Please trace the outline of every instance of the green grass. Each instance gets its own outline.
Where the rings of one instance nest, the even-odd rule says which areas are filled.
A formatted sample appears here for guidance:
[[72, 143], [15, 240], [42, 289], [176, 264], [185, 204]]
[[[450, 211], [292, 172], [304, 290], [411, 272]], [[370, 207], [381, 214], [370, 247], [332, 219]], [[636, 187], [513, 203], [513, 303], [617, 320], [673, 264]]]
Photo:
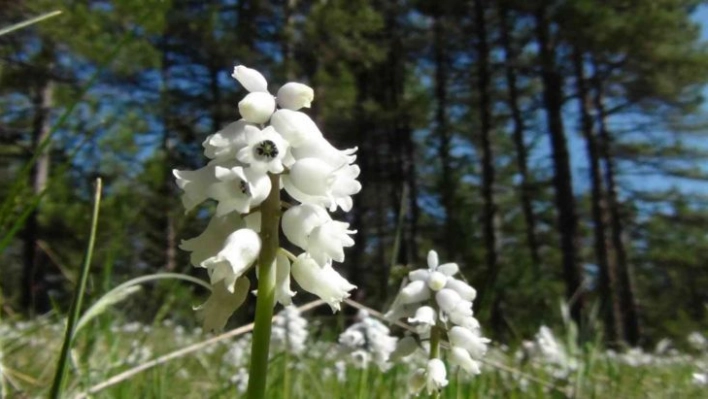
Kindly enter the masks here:
[[[691, 378], [698, 355], [645, 356], [646, 365], [632, 366], [589, 346], [579, 356], [577, 369], [563, 378], [554, 378], [554, 370], [537, 358], [523, 359], [513, 351], [490, 350], [488, 361], [501, 367], [486, 366], [482, 375], [472, 378], [453, 370], [447, 372], [450, 383], [441, 396], [447, 398], [497, 397], [502, 398], [700, 398], [705, 396], [705, 388], [693, 384]], [[209, 338], [198, 330], [190, 331], [168, 322], [153, 326], [122, 322], [106, 313], [91, 322], [77, 339], [72, 353], [65, 397], [73, 397], [125, 370], [130, 369], [156, 357]], [[384, 373], [374, 366], [366, 370], [347, 367], [344, 381], [338, 380], [335, 362], [343, 358], [333, 341], [309, 339], [308, 350], [301, 356], [277, 354], [272, 355], [267, 398], [375, 398], [406, 398], [407, 377], [413, 364], [398, 365]], [[249, 336], [228, 339], [146, 370], [95, 393], [93, 398], [215, 398], [240, 397], [235, 376], [248, 369]], [[4, 351], [4, 366], [8, 381], [9, 397], [40, 397], [48, 394], [61, 342], [62, 324], [39, 320], [31, 323], [4, 323], [0, 328]], [[288, 386], [284, 387], [286, 359], [289, 359]]]

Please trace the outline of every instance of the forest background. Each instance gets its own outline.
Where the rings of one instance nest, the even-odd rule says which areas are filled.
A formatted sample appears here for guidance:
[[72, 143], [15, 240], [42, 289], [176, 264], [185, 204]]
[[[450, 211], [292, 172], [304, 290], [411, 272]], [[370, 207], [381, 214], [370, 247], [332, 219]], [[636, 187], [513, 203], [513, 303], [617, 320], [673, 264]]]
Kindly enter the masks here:
[[[569, 302], [572, 317], [593, 337], [600, 332], [608, 344], [649, 345], [664, 337], [683, 337], [688, 331], [707, 331], [708, 241], [708, 122], [703, 95], [708, 78], [708, 48], [701, 28], [708, 20], [704, 2], [692, 0], [526, 1], [399, 0], [45, 1], [0, 1], [0, 26], [7, 26], [55, 9], [64, 11], [58, 17], [0, 37], [0, 285], [3, 317], [33, 316], [56, 310], [60, 315], [68, 308], [89, 232], [93, 179], [102, 177], [105, 187], [88, 296], [97, 298], [123, 281], [159, 270], [206, 277], [202, 270], [194, 270], [178, 243], [199, 234], [208, 220], [207, 213], [183, 213], [171, 170], [203, 167], [202, 140], [239, 117], [236, 103], [244, 93], [229, 73], [238, 63], [263, 71], [271, 82], [301, 81], [314, 87], [316, 98], [309, 113], [338, 148], [357, 147], [363, 189], [347, 219], [358, 232], [341, 270], [358, 288], [353, 299], [380, 309], [391, 301], [406, 270], [423, 266], [428, 249], [437, 249], [444, 261], [458, 261], [465, 277], [480, 292], [474, 307], [487, 336], [498, 342], [515, 342], [534, 333], [539, 325], [560, 323], [559, 302]], [[159, 316], [195, 326], [192, 306], [202, 302], [207, 292], [184, 284], [160, 282], [119, 305], [121, 318], [148, 322]], [[232, 326], [252, 319], [253, 302], [231, 319]], [[295, 300], [302, 304], [309, 296], [301, 291]]]

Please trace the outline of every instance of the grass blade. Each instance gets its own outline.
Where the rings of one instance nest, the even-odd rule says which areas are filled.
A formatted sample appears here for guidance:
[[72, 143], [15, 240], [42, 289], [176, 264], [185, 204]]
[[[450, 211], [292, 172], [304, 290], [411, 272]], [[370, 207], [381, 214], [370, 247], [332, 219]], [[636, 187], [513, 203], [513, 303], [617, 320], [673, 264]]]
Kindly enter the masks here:
[[59, 15], [63, 12], [59, 10], [56, 10], [51, 12], [43, 14], [37, 17], [15, 24], [5, 28], [0, 29], [0, 36], [4, 35], [29, 26], [45, 20]]
[[53, 399], [59, 398], [64, 386], [70, 350], [74, 333], [75, 326], [79, 317], [83, 298], [88, 278], [91, 260], [94, 248], [97, 229], [102, 187], [102, 181], [98, 177], [95, 184], [95, 191], [90, 234], [88, 243], [80, 273], [79, 283], [77, 284], [69, 315], [67, 322], [65, 335], [52, 386], [49, 397]]

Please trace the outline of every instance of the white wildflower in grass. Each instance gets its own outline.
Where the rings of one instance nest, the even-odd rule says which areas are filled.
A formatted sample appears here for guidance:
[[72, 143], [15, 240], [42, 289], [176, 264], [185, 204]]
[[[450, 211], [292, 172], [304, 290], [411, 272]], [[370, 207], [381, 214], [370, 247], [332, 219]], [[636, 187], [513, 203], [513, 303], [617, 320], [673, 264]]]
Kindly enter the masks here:
[[481, 359], [485, 356], [490, 340], [482, 336], [480, 325], [474, 317], [472, 308], [476, 293], [473, 287], [455, 277], [460, 267], [454, 263], [440, 264], [437, 252], [430, 250], [427, 258], [428, 268], [415, 270], [408, 274], [409, 282], [401, 288], [390, 309], [385, 316], [389, 321], [395, 321], [402, 318], [414, 327], [418, 337], [408, 336], [400, 340], [392, 356], [397, 361], [406, 357], [427, 346], [429, 358], [427, 365], [414, 371], [409, 380], [409, 392], [415, 396], [425, 390], [429, 395], [447, 386], [447, 370], [440, 354], [442, 340], [447, 338], [447, 345], [443, 347], [448, 351], [447, 357], [451, 365], [458, 367], [469, 375], [475, 375], [481, 372]]
[[390, 335], [390, 330], [382, 323], [378, 320], [372, 317], [364, 310], [360, 310], [357, 316], [358, 321], [347, 328], [339, 337], [339, 342], [344, 352], [348, 355], [347, 359], [359, 368], [367, 368], [370, 361], [373, 362], [382, 370], [386, 370], [390, 367], [389, 360], [390, 355], [396, 348], [397, 338]]
[[[216, 202], [216, 211], [204, 232], [196, 237], [182, 242], [180, 248], [189, 252], [193, 266], [207, 269], [212, 287], [211, 298], [197, 308], [207, 330], [222, 330], [231, 314], [245, 301], [248, 291], [258, 292], [251, 367], [251, 375], [259, 375], [249, 381], [249, 397], [263, 397], [271, 327], [270, 322], [275, 304], [290, 305], [295, 292], [291, 290], [290, 275], [304, 289], [322, 298], [336, 311], [355, 287], [335, 270], [333, 262], [344, 262], [344, 248], [354, 245], [349, 224], [332, 219], [329, 213], [339, 209], [349, 211], [352, 207], [352, 196], [362, 189], [357, 179], [361, 170], [354, 162], [356, 149], [339, 150], [330, 144], [312, 119], [299, 109], [311, 107], [315, 92], [303, 83], [292, 82], [284, 84], [274, 97], [268, 90], [268, 82], [260, 72], [244, 66], [235, 66], [232, 75], [249, 93], [237, 104], [241, 119], [208, 136], [203, 142], [204, 154], [210, 161], [205, 166], [194, 171], [173, 170], [177, 185], [181, 188], [183, 204], [187, 212], [209, 201]], [[282, 230], [292, 249], [303, 250], [297, 256], [281, 247], [279, 240], [281, 224], [279, 219], [283, 213]], [[285, 206], [288, 210], [283, 212], [280, 192], [282, 188], [298, 203]], [[258, 277], [258, 287], [254, 291], [249, 282]], [[258, 267], [257, 274], [250, 271], [256, 263]], [[300, 345], [296, 339], [291, 343], [296, 347]]]
[[305, 344], [308, 335], [307, 326], [307, 320], [301, 316], [299, 310], [295, 307], [291, 305], [284, 308], [277, 316], [273, 324], [271, 339], [272, 344], [276, 349], [298, 355], [302, 353], [306, 349]]
[[704, 335], [699, 332], [695, 331], [688, 335], [687, 340], [691, 347], [697, 351], [702, 352], [706, 351], [708, 348], [708, 341]]

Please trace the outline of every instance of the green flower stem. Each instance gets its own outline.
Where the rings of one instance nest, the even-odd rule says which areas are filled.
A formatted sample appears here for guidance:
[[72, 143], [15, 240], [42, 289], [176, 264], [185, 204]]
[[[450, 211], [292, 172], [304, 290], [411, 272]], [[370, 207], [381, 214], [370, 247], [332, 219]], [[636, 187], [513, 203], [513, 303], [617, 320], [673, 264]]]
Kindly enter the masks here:
[[81, 268], [79, 281], [76, 287], [73, 300], [71, 305], [63, 342], [62, 347], [49, 397], [55, 399], [60, 397], [64, 388], [66, 375], [68, 366], [69, 355], [77, 322], [81, 311], [82, 303], [88, 279], [90, 265], [94, 247], [97, 229], [102, 187], [102, 181], [98, 177], [95, 184], [95, 191], [90, 233], [89, 240]]
[[[436, 325], [431, 328], [430, 343], [430, 350], [429, 359], [440, 358], [440, 344], [442, 329]], [[435, 399], [439, 398], [439, 391], [436, 391], [430, 396]]]
[[276, 273], [274, 263], [279, 246], [280, 193], [279, 176], [270, 174], [272, 186], [271, 192], [261, 206], [261, 230], [260, 235], [262, 243], [258, 264], [258, 282], [256, 311], [251, 352], [247, 397], [251, 399], [265, 399], [269, 348], [271, 334], [273, 311], [275, 303], [275, 295]]

